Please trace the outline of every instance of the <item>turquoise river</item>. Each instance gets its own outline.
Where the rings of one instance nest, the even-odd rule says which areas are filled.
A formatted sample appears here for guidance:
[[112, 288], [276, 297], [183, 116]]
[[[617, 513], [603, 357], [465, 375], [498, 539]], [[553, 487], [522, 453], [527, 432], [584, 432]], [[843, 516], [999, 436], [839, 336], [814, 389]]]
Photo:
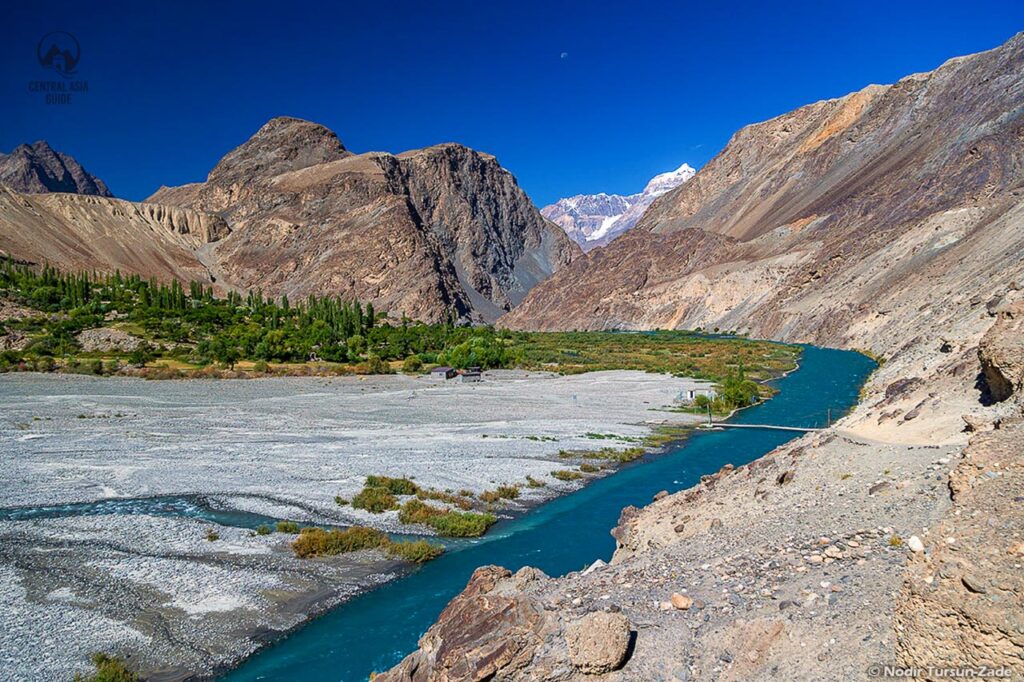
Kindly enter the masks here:
[[[484, 539], [451, 547], [449, 552], [410, 575], [349, 601], [253, 656], [223, 678], [235, 682], [264, 680], [365, 682], [373, 671], [387, 670], [416, 648], [418, 638], [434, 621], [449, 600], [462, 590], [473, 571], [481, 565], [498, 564], [514, 571], [529, 564], [555, 576], [582, 569], [597, 559], [609, 560], [615, 545], [609, 533], [624, 506], [647, 504], [659, 490], [677, 491], [695, 485], [701, 476], [719, 470], [726, 462], [739, 466], [761, 456], [799, 433], [756, 429], [729, 429], [699, 432], [666, 452], [637, 462], [574, 493], [549, 502], [517, 518], [497, 524]], [[830, 409], [833, 416], [841, 415], [856, 403], [859, 389], [876, 364], [859, 353], [805, 347], [800, 369], [775, 382], [781, 392], [772, 400], [737, 414], [732, 421], [808, 427], [824, 426]]]

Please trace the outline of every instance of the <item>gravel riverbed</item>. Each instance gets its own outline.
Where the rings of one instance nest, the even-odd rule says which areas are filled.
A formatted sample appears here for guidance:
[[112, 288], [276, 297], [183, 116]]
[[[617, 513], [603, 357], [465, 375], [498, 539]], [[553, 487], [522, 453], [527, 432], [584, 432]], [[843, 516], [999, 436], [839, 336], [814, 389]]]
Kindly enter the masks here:
[[[504, 511], [518, 510], [583, 484], [552, 479], [551, 471], [569, 466], [557, 456], [560, 450], [631, 447], [657, 424], [696, 421], [694, 417], [665, 410], [682, 391], [701, 382], [638, 372], [601, 372], [567, 377], [535, 372], [498, 371], [476, 384], [436, 383], [425, 377], [278, 378], [242, 381], [163, 381], [21, 374], [0, 375], [0, 485], [3, 508], [179, 494], [200, 495], [225, 507], [303, 521], [362, 524], [408, 532], [393, 512], [375, 515], [335, 504], [335, 496], [352, 497], [370, 474], [414, 477], [421, 486], [479, 492], [504, 484], [523, 484], [527, 475], [547, 483], [543, 488], [522, 487], [523, 497]], [[288, 535], [261, 536], [197, 519], [121, 514], [12, 521], [0, 527], [0, 659], [10, 680], [61, 679], [88, 668], [88, 654], [102, 650], [126, 655], [135, 667], [163, 679], [212, 674], [311, 617], [407, 569], [375, 551], [302, 562], [291, 555]], [[620, 437], [594, 440], [593, 433]]]

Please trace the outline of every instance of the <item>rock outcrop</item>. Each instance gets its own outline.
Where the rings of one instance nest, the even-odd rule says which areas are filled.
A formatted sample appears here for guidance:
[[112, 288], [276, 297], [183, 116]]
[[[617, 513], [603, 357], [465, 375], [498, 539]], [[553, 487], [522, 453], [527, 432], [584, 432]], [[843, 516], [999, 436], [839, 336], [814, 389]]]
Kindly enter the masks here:
[[984, 399], [994, 402], [1002, 402], [1024, 389], [1024, 301], [1001, 306], [997, 311], [997, 321], [982, 339], [978, 349], [978, 354], [982, 372], [981, 381]]
[[226, 283], [241, 289], [258, 288], [271, 295], [334, 294], [372, 302], [377, 308], [431, 322], [456, 318], [490, 322], [520, 302], [530, 289], [578, 256], [579, 248], [539, 214], [511, 176], [493, 157], [456, 144], [445, 144], [395, 155], [375, 152], [355, 155], [347, 151], [334, 133], [317, 124], [290, 118], [277, 118], [264, 125], [250, 140], [224, 157], [210, 173], [207, 182], [160, 190], [149, 199], [155, 203], [185, 206], [225, 217], [233, 234], [210, 251], [209, 258]]
[[475, 571], [466, 589], [448, 605], [439, 620], [420, 640], [420, 648], [392, 670], [376, 677], [377, 682], [418, 682], [430, 680], [545, 679], [545, 674], [532, 665], [536, 652], [557, 629], [557, 618], [530, 601], [520, 598], [522, 591], [533, 583], [544, 581], [546, 577], [533, 569], [524, 569], [513, 576], [508, 570], [495, 567], [483, 567]]
[[107, 187], [101, 180], [90, 174], [72, 157], [54, 150], [44, 141], [38, 141], [30, 145], [26, 144], [19, 145], [9, 154], [0, 154], [0, 184], [6, 185], [16, 191], [26, 193], [74, 193], [109, 197], [113, 196]]

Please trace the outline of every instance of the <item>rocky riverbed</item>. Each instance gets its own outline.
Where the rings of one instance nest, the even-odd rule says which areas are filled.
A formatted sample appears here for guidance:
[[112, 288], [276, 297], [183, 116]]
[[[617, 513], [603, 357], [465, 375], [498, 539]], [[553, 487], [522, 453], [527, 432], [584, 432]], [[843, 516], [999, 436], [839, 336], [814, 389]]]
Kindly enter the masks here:
[[[586, 483], [557, 481], [550, 472], [568, 466], [558, 451], [632, 447], [656, 425], [694, 422], [694, 417], [667, 410], [681, 391], [701, 382], [637, 372], [601, 372], [577, 376], [489, 371], [481, 384], [440, 383], [405, 376], [160, 382], [53, 375], [6, 375], [0, 378], [0, 485], [5, 509], [180, 494], [197, 495], [225, 508], [314, 523], [361, 524], [408, 532], [393, 512], [375, 515], [334, 503], [335, 496], [352, 497], [370, 474], [414, 477], [421, 486], [479, 492], [504, 484], [522, 484], [528, 475], [547, 484], [540, 488], [522, 487], [522, 498], [496, 510], [507, 514]], [[125, 655], [139, 669], [165, 680], [210, 673], [231, 664], [314, 615], [407, 569], [375, 551], [300, 562], [289, 550], [290, 534], [267, 535], [197, 519], [122, 513], [6, 521], [0, 529], [0, 618], [7, 626], [0, 635], [0, 660], [12, 679], [62, 678], [86, 669], [89, 653], [101, 650]]]

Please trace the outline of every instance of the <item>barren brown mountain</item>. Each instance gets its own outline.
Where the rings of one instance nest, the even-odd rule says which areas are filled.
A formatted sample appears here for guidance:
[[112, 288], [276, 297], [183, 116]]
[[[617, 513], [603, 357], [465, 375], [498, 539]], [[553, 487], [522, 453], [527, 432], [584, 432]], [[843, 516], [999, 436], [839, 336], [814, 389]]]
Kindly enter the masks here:
[[200, 253], [220, 281], [240, 289], [259, 288], [272, 295], [300, 296], [331, 293], [373, 302], [378, 308], [432, 322], [451, 316], [478, 321], [492, 321], [521, 301], [529, 290], [579, 254], [579, 249], [556, 227], [544, 220], [508, 172], [491, 156], [451, 143], [395, 155], [375, 152], [355, 155], [347, 151], [334, 133], [317, 124], [291, 118], [275, 118], [260, 129], [250, 140], [224, 157], [210, 173], [207, 182], [159, 190], [149, 201], [188, 207], [223, 216], [233, 230], [230, 236]]
[[[726, 466], [694, 487], [622, 512], [613, 559], [555, 580], [527, 567], [514, 575], [496, 567], [482, 567], [405, 660], [376, 680], [426, 682], [461, 679], [526, 680], [776, 680], [865, 679], [893, 663], [923, 680], [947, 677], [927, 667], [985, 666], [1015, 680], [1024, 672], [1024, 586], [1019, 569], [1024, 551], [1024, 454], [1024, 353], [1021, 343], [1024, 295], [1024, 33], [993, 51], [951, 60], [935, 71], [812, 105], [739, 131], [721, 153], [686, 184], [658, 200], [634, 230], [555, 274], [499, 322], [513, 328], [718, 328], [778, 339], [869, 350], [886, 360], [867, 382], [858, 408], [827, 430], [806, 435], [743, 467]], [[598, 628], [595, 613], [618, 622]], [[587, 631], [588, 648], [579, 647], [579, 630]], [[632, 642], [616, 635], [626, 627]]]

